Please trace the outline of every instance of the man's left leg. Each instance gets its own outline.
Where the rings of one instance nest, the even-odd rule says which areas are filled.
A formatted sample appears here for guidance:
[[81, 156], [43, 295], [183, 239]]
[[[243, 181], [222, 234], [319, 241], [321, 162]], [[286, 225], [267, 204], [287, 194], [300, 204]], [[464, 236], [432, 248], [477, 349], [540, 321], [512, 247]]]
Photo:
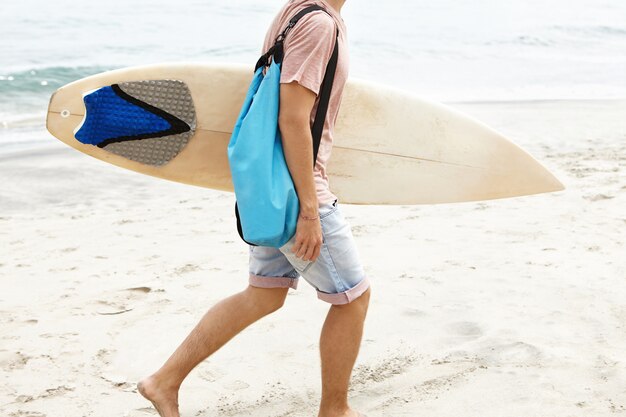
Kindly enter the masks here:
[[201, 320], [161, 368], [152, 375], [138, 382], [138, 389], [140, 393], [154, 404], [161, 417], [179, 417], [178, 406], [178, 391], [185, 377], [201, 362], [249, 325], [261, 318], [280, 308], [284, 303], [289, 288], [260, 288], [249, 286], [245, 290], [231, 296], [219, 302], [206, 312]]

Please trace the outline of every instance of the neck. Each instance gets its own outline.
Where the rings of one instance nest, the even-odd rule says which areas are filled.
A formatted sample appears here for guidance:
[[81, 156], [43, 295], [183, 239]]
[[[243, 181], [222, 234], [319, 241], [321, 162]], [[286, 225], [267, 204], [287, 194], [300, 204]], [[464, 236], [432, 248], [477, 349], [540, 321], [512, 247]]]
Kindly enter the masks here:
[[341, 9], [344, 4], [346, 0], [325, 0], [329, 5], [339, 13], [341, 12]]

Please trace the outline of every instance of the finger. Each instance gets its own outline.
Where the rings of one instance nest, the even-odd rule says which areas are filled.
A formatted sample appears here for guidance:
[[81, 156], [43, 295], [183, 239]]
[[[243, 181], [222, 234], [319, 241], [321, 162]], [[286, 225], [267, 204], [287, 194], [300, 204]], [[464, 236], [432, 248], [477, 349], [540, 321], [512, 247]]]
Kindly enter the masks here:
[[317, 245], [315, 250], [313, 254], [312, 261], [316, 261], [320, 254], [321, 250], [321, 245]]
[[316, 246], [314, 245], [312, 245], [308, 247], [308, 249], [305, 254], [303, 259], [307, 261], [310, 260], [312, 260], [313, 254], [314, 254], [316, 250]]
[[294, 244], [291, 249], [292, 252], [295, 253], [299, 250], [303, 242], [302, 241], [300, 238], [296, 237], [296, 242], [295, 240]]
[[308, 246], [307, 244], [302, 244], [302, 245], [299, 249], [296, 254], [297, 257], [302, 258], [305, 253], [306, 253]]

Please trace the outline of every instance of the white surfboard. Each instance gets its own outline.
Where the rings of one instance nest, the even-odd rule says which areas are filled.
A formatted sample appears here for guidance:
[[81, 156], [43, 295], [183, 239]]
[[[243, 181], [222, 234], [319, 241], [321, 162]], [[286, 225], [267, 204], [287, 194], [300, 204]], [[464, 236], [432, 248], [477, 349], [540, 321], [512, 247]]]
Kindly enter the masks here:
[[[531, 155], [486, 125], [443, 105], [423, 100], [409, 93], [364, 81], [350, 79], [346, 85], [336, 126], [332, 154], [327, 167], [331, 189], [343, 203], [364, 204], [422, 204], [473, 201], [510, 197], [563, 190], [563, 185]], [[183, 62], [123, 68], [95, 75], [70, 83], [58, 89], [51, 97], [47, 117], [47, 128], [58, 139], [86, 154], [118, 166], [165, 179], [220, 190], [233, 191], [226, 150], [230, 136], [253, 74], [250, 66]]]

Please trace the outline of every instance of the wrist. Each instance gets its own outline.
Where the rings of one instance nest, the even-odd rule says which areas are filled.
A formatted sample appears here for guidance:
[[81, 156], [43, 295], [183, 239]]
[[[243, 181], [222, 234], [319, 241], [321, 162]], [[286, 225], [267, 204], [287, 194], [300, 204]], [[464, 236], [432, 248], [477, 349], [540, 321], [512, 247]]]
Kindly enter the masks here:
[[300, 214], [299, 217], [301, 219], [309, 221], [313, 221], [319, 219], [319, 215], [311, 216], [306, 216], [302, 214]]
[[316, 204], [312, 204], [302, 203], [301, 201], [299, 213], [301, 217], [316, 217], [318, 214], [318, 205]]

